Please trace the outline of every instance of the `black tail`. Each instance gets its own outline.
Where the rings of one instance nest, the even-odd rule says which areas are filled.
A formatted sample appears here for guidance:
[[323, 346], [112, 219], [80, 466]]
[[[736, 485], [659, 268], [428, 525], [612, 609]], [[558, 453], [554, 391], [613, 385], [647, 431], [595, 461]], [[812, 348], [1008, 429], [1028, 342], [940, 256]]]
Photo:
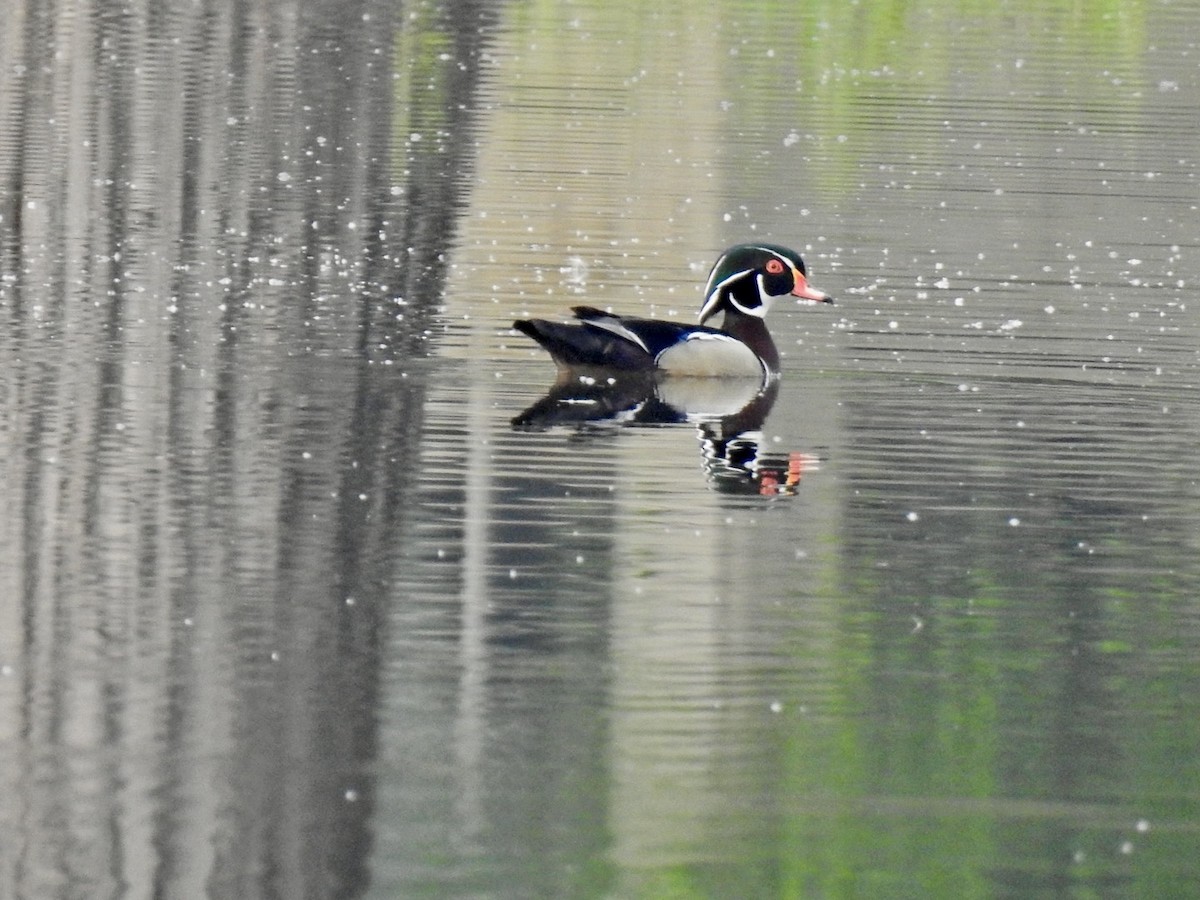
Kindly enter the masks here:
[[608, 368], [638, 371], [644, 371], [653, 367], [653, 358], [640, 347], [627, 340], [604, 330], [579, 324], [569, 324], [540, 319], [516, 320], [512, 327], [534, 340], [547, 351], [559, 366], [570, 368]]

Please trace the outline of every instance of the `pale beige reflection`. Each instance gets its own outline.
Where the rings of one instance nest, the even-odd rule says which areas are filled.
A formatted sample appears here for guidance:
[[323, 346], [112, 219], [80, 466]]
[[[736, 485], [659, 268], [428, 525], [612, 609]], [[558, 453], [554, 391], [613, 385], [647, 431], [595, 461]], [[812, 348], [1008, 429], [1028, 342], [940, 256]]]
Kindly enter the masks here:
[[[456, 738], [467, 793], [486, 789], [478, 775], [487, 727], [487, 565], [486, 523], [492, 519], [489, 473], [495, 469], [490, 432], [519, 382], [532, 398], [554, 378], [549, 358], [506, 330], [514, 316], [559, 316], [577, 302], [611, 307], [617, 311], [694, 319], [707, 269], [720, 248], [727, 187], [718, 170], [722, 66], [697, 67], [694, 60], [712, 56], [710, 4], [681, 5], [662, 15], [653, 41], [637, 40], [614, 19], [627, 17], [609, 4], [546, 12], [563, 20], [507, 31], [495, 48], [488, 110], [480, 124], [478, 170], [452, 261], [445, 304], [455, 335], [440, 352], [459, 361], [471, 390], [466, 416], [470, 494], [476, 502], [468, 516], [464, 560], [461, 703]], [[715, 491], [705, 489], [695, 430], [686, 427], [641, 431], [616, 443], [613, 590], [611, 715], [608, 746], [613, 774], [609, 799], [612, 852], [626, 887], [636, 889], [641, 870], [686, 859], [691, 847], [710, 845], [697, 830], [721, 830], [725, 788], [741, 753], [758, 753], [760, 741], [747, 731], [746, 711], [727, 703], [731, 637], [761, 629], [754, 598], [739, 597], [740, 584], [753, 582], [778, 552], [793, 560], [795, 548], [760, 547], [732, 571], [719, 568], [728, 557], [710, 546], [728, 532], [729, 504]], [[817, 535], [836, 526], [836, 495], [818, 491], [807, 509]], [[830, 397], [810, 429], [833, 441], [837, 403]], [[566, 141], [558, 163], [546, 160], [546, 144]], [[466, 810], [483, 808], [482, 796], [464, 801]], [[829, 633], [817, 625], [811, 639], [821, 644]], [[767, 707], [747, 711], [753, 721]], [[740, 539], [751, 549], [754, 533]]]

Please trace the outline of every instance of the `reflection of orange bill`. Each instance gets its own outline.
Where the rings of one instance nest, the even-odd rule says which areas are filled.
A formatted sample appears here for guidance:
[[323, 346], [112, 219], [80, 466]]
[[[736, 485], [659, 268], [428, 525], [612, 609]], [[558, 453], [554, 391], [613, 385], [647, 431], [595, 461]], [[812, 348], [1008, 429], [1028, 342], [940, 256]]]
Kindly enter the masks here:
[[789, 454], [787, 484], [793, 485], [799, 482], [803, 473], [805, 460], [804, 459], [804, 454], [794, 451]]
[[806, 471], [819, 469], [819, 457], [794, 450], [789, 455], [787, 484], [792, 485], [798, 483]]
[[797, 451], [789, 452], [785, 479], [782, 484], [775, 471], [763, 470], [759, 476], [759, 493], [765, 496], [772, 496], [780, 492], [781, 487], [792, 488], [796, 486], [807, 472], [819, 469], [820, 457]]

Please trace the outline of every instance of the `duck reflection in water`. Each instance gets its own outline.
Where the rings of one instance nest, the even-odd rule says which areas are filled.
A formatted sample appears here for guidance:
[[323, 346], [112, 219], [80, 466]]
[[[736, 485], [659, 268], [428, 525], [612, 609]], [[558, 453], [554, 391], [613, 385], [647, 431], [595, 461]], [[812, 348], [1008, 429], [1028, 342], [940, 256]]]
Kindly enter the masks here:
[[[693, 421], [699, 425], [707, 473], [719, 489], [776, 493], [791, 491], [813, 458], [801, 454], [765, 455], [760, 452], [761, 427], [777, 396], [780, 356], [763, 321], [774, 300], [786, 296], [808, 304], [832, 303], [832, 297], [808, 285], [805, 263], [797, 252], [775, 244], [757, 243], [732, 246], [719, 257], [709, 275], [697, 324], [622, 316], [585, 305], [573, 308], [575, 322], [563, 323], [540, 319], [519, 320], [512, 325], [547, 350], [559, 369], [559, 380], [547, 396], [513, 420], [515, 426], [528, 428], [607, 421], [647, 424]], [[723, 317], [720, 329], [704, 324], [719, 313]]]
[[626, 374], [565, 372], [547, 394], [511, 420], [516, 429], [540, 430], [565, 426], [596, 434], [602, 425], [629, 426], [650, 426], [692, 423], [697, 427], [705, 473], [717, 490], [729, 493], [752, 493], [771, 496], [794, 494], [803, 475], [817, 468], [819, 458], [806, 452], [763, 453], [761, 429], [779, 394], [778, 378], [764, 384], [746, 379], [663, 378], [648, 374]]

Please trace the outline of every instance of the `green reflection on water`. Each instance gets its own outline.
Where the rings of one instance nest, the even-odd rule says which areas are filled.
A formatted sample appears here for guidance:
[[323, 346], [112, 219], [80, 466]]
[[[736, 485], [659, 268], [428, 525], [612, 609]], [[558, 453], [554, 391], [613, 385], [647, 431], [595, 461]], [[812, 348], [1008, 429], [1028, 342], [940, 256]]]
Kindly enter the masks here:
[[[1156, 840], [1154, 852], [1127, 859], [1116, 850], [1137, 814], [1175, 822], [1194, 818], [1195, 793], [1179, 798], [1166, 783], [1197, 735], [1168, 726], [1164, 711], [1196, 712], [1173, 700], [1160, 701], [1163, 729], [1143, 728], [1144, 718], [1115, 722], [1088, 718], [1144, 693], [1146, 674], [1121, 670], [1114, 642], [1066, 632], [1064, 612], [1051, 604], [1063, 585], [1046, 573], [1034, 573], [1026, 585], [1007, 571], [1012, 561], [991, 560], [975, 574], [975, 584], [954, 596], [895, 596], [867, 558], [829, 590], [842, 612], [829, 658], [835, 699], [818, 716], [785, 720], [761, 810], [726, 812], [751, 837], [730, 847], [697, 839], [685, 861], [652, 862], [624, 874], [600, 865], [587, 870], [597, 892], [617, 879], [630, 895], [651, 897], [736, 896], [995, 896], [998, 884], [1062, 883], [1086, 896], [1111, 883], [1166, 894], [1185, 880], [1182, 865], [1148, 866], [1177, 841]], [[729, 107], [695, 106], [695, 130], [714, 127], [728, 138], [718, 145], [729, 172], [742, 173], [758, 147], [778, 148], [795, 130], [797, 148], [820, 190], [841, 195], [853, 189], [864, 162], [880, 150], [942, 154], [936, 126], [896, 128], [932, 97], [950, 104], [966, 122], [978, 124], [1001, 105], [1010, 125], [1019, 125], [1022, 107], [1041, 115], [1034, 127], [1060, 128], [1075, 93], [1088, 98], [1083, 113], [1094, 124], [1135, 111], [1145, 37], [1145, 4], [1112, 3], [1082, 9], [1075, 3], [822, 4], [797, 10], [788, 4], [715, 4], [665, 19], [649, 4], [615, 8], [596, 3], [564, 8], [549, 2], [516, 6], [510, 25], [531, 45], [548, 42], [572, 15], [603, 22], [621, 38], [582, 40], [541, 55], [530, 68], [552, 78], [556, 67], [626, 79], [654, 55], [654, 40], [674, 40], [706, 18], [713, 26], [707, 42], [717, 75], [705, 96]], [[653, 117], [664, 99], [634, 88], [627, 95], [632, 113]], [[1143, 790], [1129, 784], [1129, 759], [1157, 759]], [[1123, 815], [1125, 796], [1163, 798], [1160, 806]], [[1111, 601], [1109, 596], [1085, 596], [1071, 614], [1085, 615]], [[999, 44], [1009, 49], [986, 66], [971, 49]], [[974, 66], [970, 87], [958, 101], [945, 99], [963, 87], [962, 68]], [[1039, 73], [1027, 94], [1013, 72]], [[921, 605], [911, 624], [894, 610]], [[1027, 616], [1046, 597], [1046, 618]], [[1115, 629], [1119, 634], [1139, 633], [1128, 619]]]
[[730, 129], [769, 146], [795, 142], [818, 190], [833, 198], [856, 188], [863, 162], [904, 149], [925, 159], [946, 160], [941, 120], [930, 121], [927, 128], [911, 128], [912, 121], [930, 115], [930, 99], [954, 97], [960, 73], [974, 64], [979, 47], [1006, 46], [993, 70], [974, 73], [980, 93], [991, 102], [972, 109], [970, 97], [962, 97], [957, 112], [975, 124], [992, 116], [992, 102], [1026, 105], [1034, 122], [1047, 112], [1051, 121], [1061, 125], [1064, 99], [1087, 97], [1086, 121], [1106, 121], [1129, 106], [1128, 82], [1140, 83], [1138, 71], [1145, 44], [1146, 4], [1116, 2], [1082, 5], [1073, 2], [992, 4], [968, 1], [925, 4], [908, 2], [787, 4], [773, 3], [720, 7], [726, 38], [715, 50], [724, 63], [722, 83], [734, 98]]

